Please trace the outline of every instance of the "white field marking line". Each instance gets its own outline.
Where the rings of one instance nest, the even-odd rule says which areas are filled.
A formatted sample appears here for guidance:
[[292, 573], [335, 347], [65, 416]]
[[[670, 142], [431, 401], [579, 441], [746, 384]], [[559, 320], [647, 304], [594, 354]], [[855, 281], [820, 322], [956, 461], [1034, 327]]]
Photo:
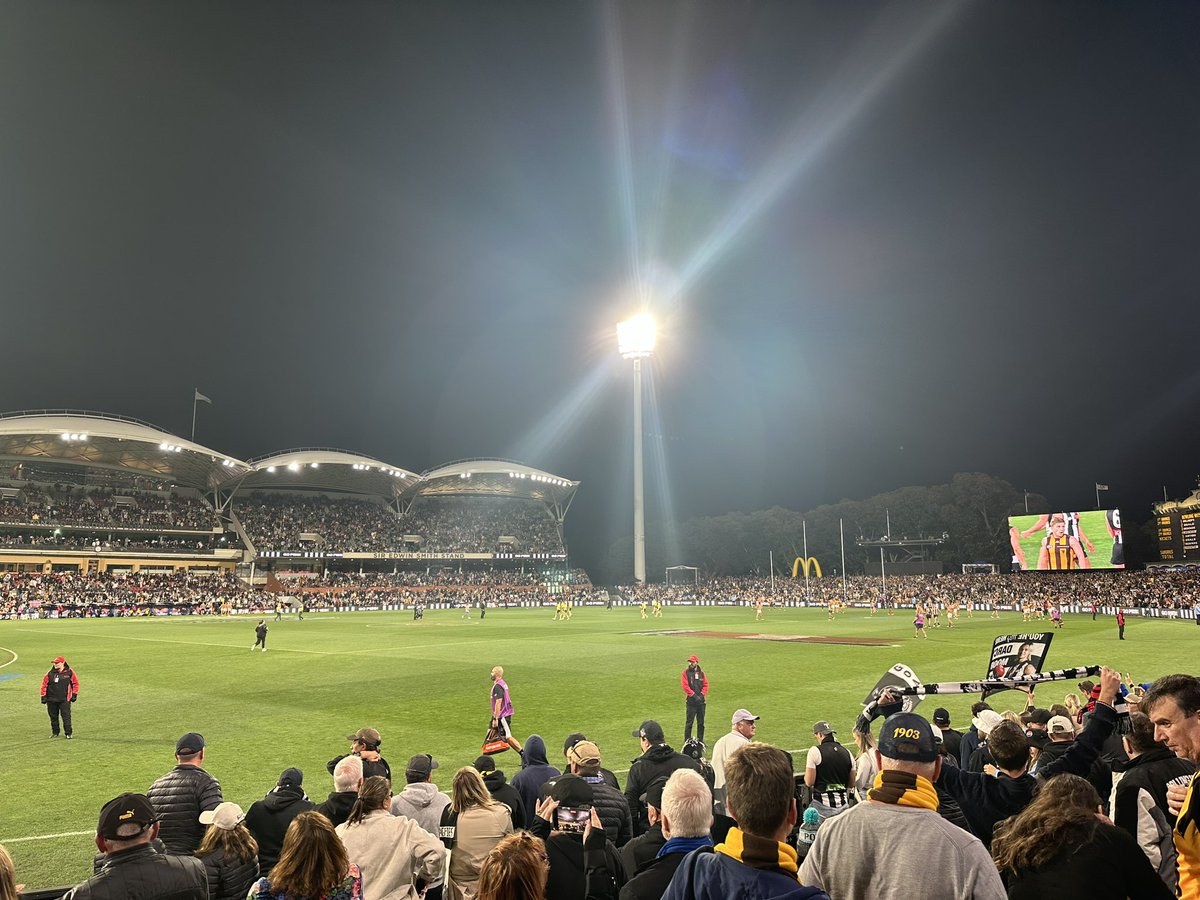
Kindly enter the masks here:
[[[202, 642], [145, 637], [136, 637], [127, 635], [101, 634], [77, 631], [58, 631], [59, 634], [63, 633], [95, 638], [130, 640], [135, 641], [187, 645], [234, 649], [241, 648], [241, 644], [232, 645], [208, 642]], [[418, 650], [423, 645], [415, 644], [411, 646], [403, 645], [358, 650], [324, 651], [294, 648], [270, 648], [277, 652], [341, 656], [352, 653], [363, 654]], [[470, 645], [490, 642], [487, 637], [481, 636], [479, 640], [454, 642], [439, 644], [437, 647]], [[33, 631], [37, 629], [22, 628], [16, 630]]]
[[95, 835], [95, 830], [89, 831], [81, 831], [50, 834], [13, 838], [7, 838], [0, 840], [0, 843], [9, 844], [42, 840], [89, 835]]
[[6, 667], [10, 665], [18, 660], [18, 654], [14, 651], [8, 648], [0, 647], [0, 650], [3, 650], [12, 654], [12, 659], [7, 662], [0, 664], [0, 668]]

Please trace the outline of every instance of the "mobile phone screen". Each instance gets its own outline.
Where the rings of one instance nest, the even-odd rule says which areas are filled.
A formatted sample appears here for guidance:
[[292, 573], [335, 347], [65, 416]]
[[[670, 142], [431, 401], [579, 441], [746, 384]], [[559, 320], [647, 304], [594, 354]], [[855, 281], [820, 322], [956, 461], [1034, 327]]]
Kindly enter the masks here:
[[591, 807], [575, 807], [559, 806], [556, 811], [557, 815], [557, 822], [559, 830], [566, 832], [576, 832], [583, 833], [590, 819]]

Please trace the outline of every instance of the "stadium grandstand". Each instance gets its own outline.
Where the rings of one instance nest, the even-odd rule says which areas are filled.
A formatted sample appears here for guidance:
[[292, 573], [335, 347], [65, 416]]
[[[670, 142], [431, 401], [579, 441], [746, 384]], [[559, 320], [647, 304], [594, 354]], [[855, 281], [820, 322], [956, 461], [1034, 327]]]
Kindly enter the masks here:
[[[129, 417], [75, 410], [35, 410], [0, 414], [0, 574], [34, 576], [56, 576], [53, 581], [37, 582], [40, 600], [62, 595], [72, 602], [101, 596], [109, 606], [120, 606], [122, 586], [169, 595], [187, 607], [197, 602], [197, 577], [218, 576], [223, 596], [277, 586], [290, 578], [322, 592], [378, 591], [438, 588], [521, 590], [521, 599], [590, 586], [585, 573], [569, 569], [562, 525], [579, 483], [514, 461], [482, 458], [455, 462], [419, 473], [347, 450], [308, 447], [282, 451], [244, 461]], [[168, 590], [161, 576], [179, 574], [179, 591]]]

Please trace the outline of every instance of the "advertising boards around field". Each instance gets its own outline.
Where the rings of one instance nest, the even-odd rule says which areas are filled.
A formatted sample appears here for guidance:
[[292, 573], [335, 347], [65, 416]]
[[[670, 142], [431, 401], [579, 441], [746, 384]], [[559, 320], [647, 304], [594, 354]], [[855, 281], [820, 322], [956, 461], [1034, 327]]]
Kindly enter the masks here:
[[[921, 681], [907, 664], [898, 663], [890, 668], [878, 681], [863, 701], [864, 706], [873, 702], [888, 689], [918, 689], [921, 685]], [[902, 697], [902, 712], [912, 712], [924, 697], [916, 694], [907, 694]]]
[[[1017, 678], [1035, 675], [1041, 672], [1054, 634], [1053, 632], [1001, 635], [994, 639], [984, 679]], [[985, 690], [983, 699], [1004, 689]]]
[[1078, 511], [1063, 511], [1009, 517], [1008, 521], [1013, 571], [1057, 571], [1095, 569], [1125, 569], [1123, 534], [1120, 509]]

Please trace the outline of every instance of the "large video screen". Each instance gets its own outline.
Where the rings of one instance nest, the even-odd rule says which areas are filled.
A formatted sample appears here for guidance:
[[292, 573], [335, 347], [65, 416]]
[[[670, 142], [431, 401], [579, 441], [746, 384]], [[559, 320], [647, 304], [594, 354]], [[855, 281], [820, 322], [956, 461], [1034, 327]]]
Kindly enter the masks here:
[[1167, 561], [1200, 560], [1200, 510], [1177, 510], [1157, 515], [1156, 520], [1160, 560]]
[[1085, 569], [1121, 569], [1125, 567], [1124, 551], [1120, 511], [1116, 509], [1014, 516], [1009, 518], [1009, 531], [1014, 571], [1061, 571]]

